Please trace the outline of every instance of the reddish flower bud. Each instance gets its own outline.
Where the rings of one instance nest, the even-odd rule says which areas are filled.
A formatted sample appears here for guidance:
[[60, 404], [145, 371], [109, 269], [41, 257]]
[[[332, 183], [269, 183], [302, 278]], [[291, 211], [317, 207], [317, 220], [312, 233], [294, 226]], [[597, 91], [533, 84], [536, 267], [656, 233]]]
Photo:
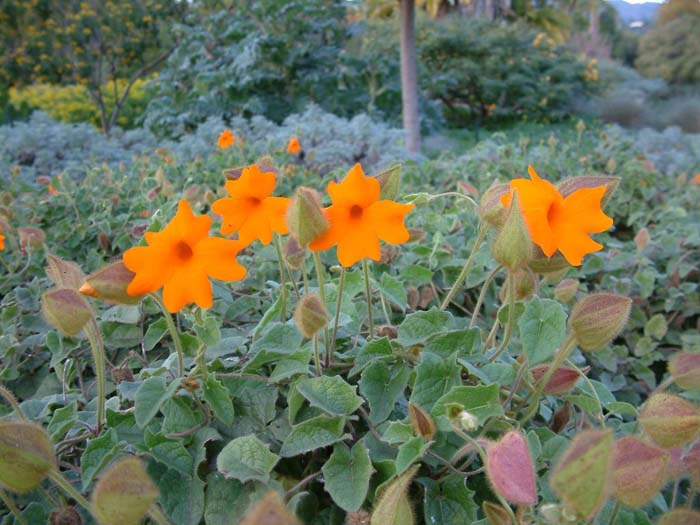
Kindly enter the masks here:
[[46, 238], [46, 235], [44, 231], [38, 228], [30, 227], [21, 227], [17, 230], [21, 248], [24, 250], [28, 247], [34, 248], [38, 248], [42, 246]]
[[700, 513], [689, 509], [678, 508], [671, 511], [661, 517], [657, 525], [700, 525]]
[[632, 302], [630, 298], [618, 295], [601, 293], [586, 296], [575, 305], [569, 318], [569, 327], [582, 350], [591, 351], [599, 350], [611, 342], [622, 330], [626, 324], [629, 317]]
[[510, 431], [498, 441], [487, 446], [486, 474], [495, 492], [508, 501], [516, 504], [531, 505], [537, 502], [536, 486], [533, 463], [525, 436], [520, 431]]
[[435, 435], [436, 431], [435, 423], [430, 415], [420, 407], [409, 401], [409, 416], [414, 432], [415, 433], [423, 438], [425, 442], [432, 440]]
[[647, 503], [657, 494], [664, 484], [666, 468], [669, 460], [669, 453], [634, 436], [627, 436], [615, 442], [615, 456], [613, 473], [615, 497], [626, 506], [637, 508]]
[[650, 235], [648, 230], [645, 226], [639, 230], [634, 239], [636, 246], [637, 252], [638, 254], [642, 252], [650, 242]]
[[297, 270], [303, 268], [307, 253], [307, 249], [299, 244], [295, 237], [290, 235], [285, 242], [284, 251], [284, 256], [286, 261], [290, 268]]
[[260, 500], [254, 504], [252, 508], [240, 523], [240, 525], [275, 525], [279, 524], [290, 525], [300, 525], [300, 522], [287, 506], [279, 493], [275, 491], [270, 491]]
[[[574, 368], [566, 366], [560, 366], [553, 374], [551, 378], [545, 387], [544, 392], [553, 395], [560, 395], [565, 393], [574, 388], [580, 377], [578, 371]], [[544, 376], [551, 365], [546, 364], [542, 364], [534, 367], [530, 370], [535, 384]], [[581, 371], [585, 374], [591, 367], [586, 367]]]

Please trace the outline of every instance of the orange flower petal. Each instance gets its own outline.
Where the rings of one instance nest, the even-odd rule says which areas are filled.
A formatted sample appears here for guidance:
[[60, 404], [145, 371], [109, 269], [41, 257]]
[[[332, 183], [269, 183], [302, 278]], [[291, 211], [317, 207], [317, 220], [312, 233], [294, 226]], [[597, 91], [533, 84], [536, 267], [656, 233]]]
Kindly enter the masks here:
[[326, 231], [320, 236], [315, 239], [309, 244], [309, 248], [314, 251], [323, 251], [328, 249], [335, 245], [349, 227], [349, 223], [347, 209], [334, 206], [330, 206], [324, 210], [325, 215], [329, 225]]
[[5, 248], [5, 236], [0, 234], [0, 250], [4, 250]]
[[194, 265], [188, 265], [177, 270], [173, 276], [165, 285], [163, 289], [163, 301], [168, 311], [174, 313], [178, 311], [188, 303], [194, 302], [202, 308], [207, 309], [211, 307], [213, 302], [211, 284], [205, 272], [200, 268]]
[[578, 226], [584, 231], [591, 233], [599, 233], [608, 230], [613, 224], [613, 220], [602, 211], [601, 206], [601, 202], [606, 190], [606, 186], [591, 188], [582, 188], [575, 191], [564, 199], [564, 207], [566, 211], [567, 219]]
[[171, 277], [175, 268], [167, 265], [163, 266], [154, 263], [168, 258], [169, 254], [166, 249], [161, 249], [148, 246], [142, 246], [129, 249], [123, 254], [123, 261], [125, 266], [130, 270], [136, 274], [127, 288], [127, 293], [133, 296], [137, 296], [153, 292], [161, 288]]
[[410, 236], [404, 224], [405, 216], [413, 209], [413, 204], [403, 204], [388, 200], [374, 202], [366, 211], [367, 217], [371, 222], [378, 237], [383, 241], [395, 244], [400, 244], [408, 241]]
[[[556, 250], [556, 240], [550, 227], [548, 215], [559, 206], [563, 200], [553, 185], [542, 179], [537, 178], [536, 180], [516, 179], [510, 182], [511, 191], [517, 191], [520, 208], [529, 231], [532, 241], [539, 246], [549, 258]], [[509, 206], [512, 195], [507, 195], [508, 199], [502, 199], [502, 201], [507, 200]]]
[[231, 234], [239, 230], [245, 222], [248, 217], [254, 210], [255, 206], [250, 200], [237, 198], [233, 198], [229, 197], [216, 200], [212, 205], [212, 211], [222, 217], [221, 233], [225, 235]]
[[245, 247], [244, 243], [238, 241], [209, 237], [199, 242], [196, 247], [195, 252], [195, 263], [203, 268], [208, 276], [212, 278], [224, 281], [242, 280], [248, 271], [241, 264], [236, 261], [236, 257], [239, 251]]
[[365, 220], [356, 224], [354, 228], [349, 229], [337, 244], [337, 257], [342, 266], [349, 267], [364, 258], [368, 258], [377, 261], [381, 258], [379, 238], [369, 221]]
[[380, 186], [378, 181], [374, 178], [365, 176], [360, 164], [358, 163], [350, 170], [341, 183], [329, 182], [327, 190], [334, 205], [349, 208], [355, 205], [365, 208], [374, 202], [378, 200], [380, 193]]
[[261, 200], [271, 195], [276, 185], [276, 175], [272, 172], [261, 172], [258, 166], [254, 164], [243, 169], [241, 176], [236, 180], [229, 180], [226, 184], [226, 188], [230, 195], [234, 197], [245, 198], [256, 198]]

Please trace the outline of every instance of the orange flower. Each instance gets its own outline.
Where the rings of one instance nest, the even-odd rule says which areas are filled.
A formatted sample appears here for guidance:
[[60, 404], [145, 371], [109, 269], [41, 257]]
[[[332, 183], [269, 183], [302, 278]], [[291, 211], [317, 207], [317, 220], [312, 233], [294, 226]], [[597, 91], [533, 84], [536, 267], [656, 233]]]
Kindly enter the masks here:
[[217, 146], [222, 149], [226, 149], [234, 145], [235, 141], [235, 137], [230, 129], [224, 129], [220, 134], [217, 140]]
[[697, 172], [692, 180], [692, 183], [696, 185], [700, 185], [700, 172], [698, 174]]
[[133, 247], [123, 254], [123, 262], [127, 268], [136, 274], [127, 289], [127, 293], [132, 296], [142, 295], [163, 288], [163, 299], [168, 311], [174, 313], [192, 301], [204, 309], [212, 306], [212, 289], [209, 278], [230, 281], [241, 280], [246, 274], [246, 269], [237, 262], [236, 255], [245, 246], [238, 241], [209, 237], [211, 218], [205, 215], [199, 216], [194, 215], [187, 200], [182, 199], [179, 203], [178, 210], [175, 216], [161, 232], [145, 232], [146, 246]]
[[0, 250], [4, 250], [5, 248], [5, 236], [1, 234], [0, 235]]
[[301, 146], [299, 141], [297, 137], [296, 136], [292, 136], [289, 141], [287, 147], [287, 152], [294, 155], [298, 155], [299, 154], [301, 150]]
[[49, 184], [48, 189], [49, 196], [50, 195], [58, 195], [60, 192], [54, 188], [52, 184]]
[[225, 235], [231, 234], [237, 231], [240, 241], [247, 245], [257, 239], [266, 245], [270, 243], [274, 232], [281, 234], [288, 234], [288, 226], [286, 220], [286, 213], [292, 201], [288, 198], [271, 196], [276, 184], [276, 178], [274, 172], [261, 172], [256, 163], [244, 169], [237, 180], [228, 180], [225, 185], [230, 197], [219, 199], [213, 203], [212, 208], [213, 212], [223, 217], [221, 233]]
[[511, 193], [500, 197], [504, 206], [510, 206], [513, 191], [517, 190], [520, 208], [529, 231], [532, 241], [540, 247], [546, 256], [550, 257], [558, 249], [569, 263], [576, 266], [580, 265], [584, 255], [600, 250], [604, 247], [590, 238], [589, 234], [607, 231], [614, 222], [601, 210], [601, 200], [606, 190], [606, 186], [591, 188], [580, 188], [566, 197], [562, 196], [554, 185], [538, 176], [530, 165], [528, 169], [531, 179], [516, 179], [510, 182]]
[[330, 226], [327, 231], [309, 244], [309, 248], [315, 251], [323, 251], [337, 244], [337, 254], [339, 262], [346, 268], [366, 257], [376, 261], [380, 260], [380, 240], [395, 244], [400, 244], [409, 241], [409, 233], [403, 222], [407, 213], [413, 208], [413, 204], [402, 204], [389, 200], [379, 200], [380, 192], [379, 182], [374, 178], [365, 176], [360, 164], [356, 164], [341, 183], [330, 182], [327, 189], [333, 204], [325, 209]]

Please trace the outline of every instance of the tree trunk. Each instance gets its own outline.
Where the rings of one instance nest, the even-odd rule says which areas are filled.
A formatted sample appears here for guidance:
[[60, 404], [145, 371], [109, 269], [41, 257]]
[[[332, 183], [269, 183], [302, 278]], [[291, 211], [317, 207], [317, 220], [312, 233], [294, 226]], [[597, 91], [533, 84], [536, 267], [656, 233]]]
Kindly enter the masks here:
[[406, 138], [406, 145], [409, 153], [418, 153], [420, 149], [420, 127], [418, 105], [417, 71], [416, 60], [415, 17], [415, 0], [400, 0], [400, 36], [401, 70], [402, 101], [403, 121]]

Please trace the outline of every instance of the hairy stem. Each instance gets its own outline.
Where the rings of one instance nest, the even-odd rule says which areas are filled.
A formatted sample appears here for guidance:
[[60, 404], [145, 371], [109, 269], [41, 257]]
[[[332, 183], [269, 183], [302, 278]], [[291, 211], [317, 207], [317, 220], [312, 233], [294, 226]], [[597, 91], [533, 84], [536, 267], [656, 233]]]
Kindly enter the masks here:
[[506, 322], [503, 339], [499, 347], [489, 360], [491, 362], [495, 361], [507, 348], [511, 338], [514, 324], [515, 312], [515, 297], [516, 293], [515, 288], [515, 278], [513, 273], [509, 271], [506, 282], [506, 290], [508, 305], [508, 318]]
[[500, 271], [503, 268], [502, 265], [498, 265], [487, 277], [483, 284], [476, 304], [471, 318], [469, 327], [472, 328], [475, 324], [479, 314], [479, 312], [484, 301], [486, 293], [491, 283], [495, 277]]
[[69, 481], [62, 476], [60, 472], [56, 470], [51, 470], [48, 477], [65, 492], [69, 496], [90, 513], [91, 509], [89, 502], [73, 487]]
[[182, 377], [184, 374], [184, 352], [180, 335], [174, 322], [172, 316], [159, 296], [155, 293], [150, 295], [155, 301], [157, 303], [163, 314], [165, 319], [168, 331], [174, 343], [177, 354], [178, 364], [178, 377]]
[[473, 247], [463, 268], [440, 307], [441, 310], [445, 310], [453, 299], [466, 278], [474, 262], [477, 253], [486, 236], [488, 229], [486, 226], [480, 225], [477, 236]]
[[280, 278], [281, 298], [280, 321], [285, 323], [286, 317], [286, 304], [287, 300], [286, 279], [285, 264], [283, 256], [283, 252], [279, 235], [274, 234], [274, 243], [277, 254], [279, 267]]
[[327, 369], [332, 364], [332, 358], [336, 345], [336, 340], [343, 293], [345, 280], [345, 267], [341, 266], [341, 270], [337, 292], [335, 313], [334, 320], [331, 342], [330, 346], [326, 349], [326, 360], [325, 365]]
[[14, 502], [8, 494], [0, 488], [0, 499], [11, 513], [14, 517], [16, 521], [19, 525], [29, 525], [28, 523], [21, 514], [18, 508]]
[[103, 341], [97, 325], [97, 321], [93, 317], [84, 329], [90, 343], [93, 357], [95, 372], [97, 383], [97, 411], [96, 422], [97, 433], [99, 434], [105, 422], [105, 360], [105, 353]]
[[367, 300], [368, 317], [369, 331], [368, 340], [372, 339], [374, 335], [374, 323], [372, 311], [372, 299], [369, 273], [368, 264], [366, 259], [362, 259], [362, 264], [365, 284], [366, 302]]
[[[324, 269], [318, 252], [312, 251], [317, 278], [320, 298], [324, 308], [327, 308], [325, 289]], [[324, 327], [324, 343], [327, 350], [330, 346], [330, 339], [328, 327]]]

